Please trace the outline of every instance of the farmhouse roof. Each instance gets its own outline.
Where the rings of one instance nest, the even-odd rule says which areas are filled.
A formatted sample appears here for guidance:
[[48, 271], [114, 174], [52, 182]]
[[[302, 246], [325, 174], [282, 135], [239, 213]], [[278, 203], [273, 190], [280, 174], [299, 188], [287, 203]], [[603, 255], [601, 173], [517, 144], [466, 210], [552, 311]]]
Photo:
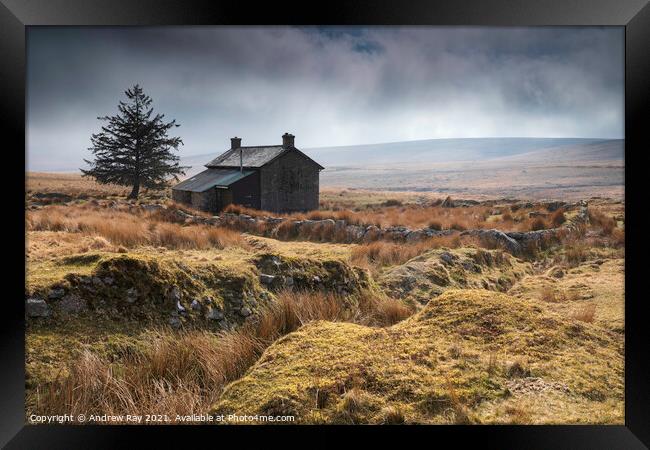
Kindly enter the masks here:
[[282, 145], [273, 145], [271, 146], [248, 146], [230, 149], [225, 152], [205, 165], [207, 168], [224, 167], [240, 167], [240, 148], [242, 152], [242, 163], [243, 167], [255, 168], [259, 168], [271, 162], [283, 154], [292, 150], [296, 151], [317, 165], [320, 170], [324, 168], [295, 147], [286, 147]]
[[210, 168], [185, 180], [173, 187], [172, 189], [195, 192], [203, 192], [214, 187], [228, 187], [233, 183], [255, 172], [248, 170], [241, 171], [237, 169], [220, 169]]

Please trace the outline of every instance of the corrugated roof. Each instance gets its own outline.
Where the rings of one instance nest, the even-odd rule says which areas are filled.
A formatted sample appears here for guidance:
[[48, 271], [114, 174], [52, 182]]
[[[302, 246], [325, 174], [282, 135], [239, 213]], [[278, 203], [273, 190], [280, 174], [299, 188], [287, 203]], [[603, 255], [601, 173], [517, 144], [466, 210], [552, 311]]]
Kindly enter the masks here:
[[241, 171], [234, 169], [218, 169], [210, 168], [181, 182], [172, 188], [172, 189], [195, 192], [203, 192], [216, 186], [228, 186], [237, 181], [255, 172], [248, 170]]
[[[261, 167], [274, 159], [286, 150], [282, 145], [275, 146], [241, 147], [244, 167]], [[230, 149], [205, 165], [208, 167], [216, 167], [220, 166], [233, 167], [238, 167], [240, 164], [240, 148], [236, 149]]]

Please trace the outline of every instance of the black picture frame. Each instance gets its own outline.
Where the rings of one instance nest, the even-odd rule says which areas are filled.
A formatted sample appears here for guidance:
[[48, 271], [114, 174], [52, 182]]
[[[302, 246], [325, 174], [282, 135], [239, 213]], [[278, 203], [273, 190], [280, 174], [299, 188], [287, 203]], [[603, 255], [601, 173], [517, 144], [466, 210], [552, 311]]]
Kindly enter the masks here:
[[[25, 424], [24, 400], [25, 372], [24, 302], [19, 300], [24, 296], [24, 245], [17, 236], [24, 236], [24, 201], [17, 193], [26, 182], [18, 167], [25, 164], [25, 118], [25, 49], [26, 27], [45, 25], [223, 25], [282, 24], [309, 25], [326, 24], [530, 26], [596, 25], [625, 27], [625, 135], [626, 269], [626, 315], [625, 426], [454, 426], [416, 427], [355, 427], [352, 432], [407, 440], [412, 434], [422, 434], [423, 442], [442, 443], [441, 437], [457, 445], [472, 441], [484, 448], [646, 448], [650, 443], [650, 372], [645, 344], [650, 341], [643, 308], [645, 298], [642, 294], [646, 243], [643, 231], [643, 180], [649, 148], [644, 118], [650, 117], [650, 7], [647, 0], [563, 0], [489, 0], [433, 2], [429, 1], [330, 1], [298, 7], [289, 3], [267, 3], [259, 5], [232, 1], [130, 0], [0, 0], [0, 114], [4, 138], [5, 175], [11, 175], [11, 181], [5, 179], [5, 220], [15, 226], [3, 237], [18, 244], [10, 252], [6, 250], [5, 264], [16, 269], [16, 276], [5, 274], [4, 287], [2, 341], [0, 444], [10, 448], [112, 448], [133, 443], [134, 435], [144, 435], [150, 445], [157, 439], [168, 445], [185, 445], [189, 436], [222, 445], [227, 435], [243, 434], [247, 437], [271, 431], [276, 435], [278, 427], [216, 427], [34, 426]], [[294, 442], [311, 445], [312, 440], [304, 441], [295, 433], [319, 432], [319, 444], [341, 445], [341, 432], [351, 428], [332, 427], [285, 427]], [[290, 437], [278, 435], [278, 444]]]

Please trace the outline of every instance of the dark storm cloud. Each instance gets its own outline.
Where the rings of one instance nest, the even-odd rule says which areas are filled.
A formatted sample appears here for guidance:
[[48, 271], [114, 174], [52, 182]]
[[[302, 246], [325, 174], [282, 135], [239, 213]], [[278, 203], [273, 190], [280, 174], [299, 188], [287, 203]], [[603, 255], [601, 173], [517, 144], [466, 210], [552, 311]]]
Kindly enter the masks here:
[[32, 28], [28, 35], [28, 162], [30, 170], [76, 168], [88, 154], [89, 136], [100, 127], [95, 117], [113, 113], [126, 88], [139, 82], [153, 98], [155, 107], [181, 124], [177, 131], [185, 142], [182, 155], [216, 153], [227, 147], [230, 136], [240, 135], [248, 145], [274, 143], [285, 130], [295, 133], [299, 148], [447, 137], [523, 136], [622, 138], [623, 134], [623, 31], [619, 28], [527, 28], [374, 27], [364, 28], [328, 27], [212, 27], [166, 28]]

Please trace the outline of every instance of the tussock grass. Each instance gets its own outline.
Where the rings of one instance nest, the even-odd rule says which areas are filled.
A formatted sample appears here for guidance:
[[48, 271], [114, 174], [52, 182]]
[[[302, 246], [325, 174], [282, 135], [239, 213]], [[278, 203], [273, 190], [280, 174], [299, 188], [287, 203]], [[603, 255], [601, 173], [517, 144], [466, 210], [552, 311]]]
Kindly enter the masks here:
[[[361, 267], [368, 268], [375, 270], [384, 266], [390, 266], [402, 264], [413, 258], [422, 254], [430, 250], [444, 247], [451, 248], [459, 248], [463, 242], [459, 236], [442, 236], [420, 241], [405, 243], [399, 243], [383, 240], [357, 245], [352, 249], [350, 259], [351, 263]], [[466, 244], [471, 239], [464, 239]]]
[[595, 319], [596, 315], [596, 304], [592, 303], [585, 305], [575, 312], [572, 317], [580, 321], [589, 323], [593, 323]]
[[614, 231], [618, 229], [616, 220], [610, 216], [596, 209], [589, 209], [589, 215], [590, 223], [595, 226], [600, 227], [602, 234], [606, 236], [611, 236]]
[[[594, 325], [545, 311], [527, 301], [484, 290], [447, 290], [418, 313], [390, 328], [372, 328], [350, 323], [322, 321], [311, 322], [270, 346], [259, 361], [240, 379], [230, 384], [212, 409], [213, 413], [227, 414], [237, 411], [240, 415], [261, 413], [284, 398], [287, 413], [294, 414], [298, 423], [386, 423], [386, 407], [398, 408], [407, 423], [510, 423], [514, 421], [542, 423], [576, 423], [623, 422], [623, 362], [622, 343], [613, 334]], [[506, 414], [501, 410], [524, 396], [521, 392], [534, 380], [551, 390], [555, 400], [543, 408], [525, 409], [530, 418], [518, 413]], [[315, 390], [330, 390], [329, 399], [316, 406], [314, 395]], [[463, 346], [454, 359], [447, 351], [455, 342]], [[520, 390], [510, 392], [508, 386], [520, 386]], [[553, 386], [567, 386], [561, 390]]]
[[147, 335], [148, 345], [137, 351], [126, 352], [118, 361], [86, 350], [70, 364], [68, 376], [59, 377], [38, 387], [35, 409], [39, 414], [106, 414], [145, 413], [167, 414], [171, 416], [206, 412], [228, 383], [241, 377], [259, 358], [264, 350], [276, 340], [308, 323], [325, 320], [363, 323], [378, 326], [391, 325], [411, 315], [411, 310], [385, 298], [375, 298], [367, 292], [360, 301], [363, 305], [355, 310], [334, 294], [319, 292], [297, 292], [285, 291], [277, 294], [277, 301], [271, 303], [256, 321], [248, 322], [238, 330], [216, 334], [204, 331], [194, 330], [179, 333], [161, 329]]
[[52, 206], [36, 211], [30, 211], [27, 217], [27, 231], [60, 231], [70, 233], [79, 233], [103, 239], [114, 245], [130, 248], [144, 245], [161, 246], [172, 249], [198, 249], [236, 247], [248, 248], [248, 244], [239, 232], [227, 228], [199, 225], [182, 225], [165, 221], [156, 214], [141, 212], [136, 213], [118, 210], [105, 209], [89, 206], [81, 207]]
[[54, 173], [28, 172], [26, 175], [26, 187], [27, 191], [47, 193], [56, 192], [74, 196], [106, 196], [121, 195], [126, 196], [129, 192], [131, 188], [110, 184], [99, 184], [91, 178], [81, 176], [81, 174], [69, 173]]

